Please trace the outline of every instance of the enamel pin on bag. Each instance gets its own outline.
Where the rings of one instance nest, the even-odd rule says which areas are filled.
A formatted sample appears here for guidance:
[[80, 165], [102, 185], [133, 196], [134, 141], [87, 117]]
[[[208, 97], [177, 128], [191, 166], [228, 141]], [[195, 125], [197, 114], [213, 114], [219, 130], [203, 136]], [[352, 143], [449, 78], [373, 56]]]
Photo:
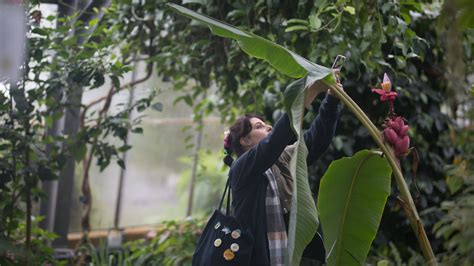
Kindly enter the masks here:
[[[230, 214], [230, 182], [228, 177], [225, 189], [218, 207], [214, 212], [207, 223], [198, 243], [196, 250], [193, 256], [192, 266], [208, 266], [231, 265], [238, 265], [242, 266], [249, 265], [253, 246], [253, 239], [249, 231], [243, 229], [239, 221]], [[222, 205], [227, 192], [227, 198], [225, 214], [221, 213]]]

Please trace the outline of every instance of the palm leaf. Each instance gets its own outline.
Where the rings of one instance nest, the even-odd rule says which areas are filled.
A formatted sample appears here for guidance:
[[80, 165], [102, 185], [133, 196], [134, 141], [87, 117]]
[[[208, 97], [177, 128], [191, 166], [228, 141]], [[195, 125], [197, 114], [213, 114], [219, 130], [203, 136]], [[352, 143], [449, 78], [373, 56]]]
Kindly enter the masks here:
[[318, 208], [324, 235], [324, 243], [326, 250], [330, 251], [328, 265], [362, 265], [366, 258], [371, 244], [374, 239], [379, 226], [385, 204], [390, 191], [391, 169], [386, 159], [372, 151], [364, 150], [357, 153], [352, 157], [340, 159], [332, 163], [322, 178], [318, 195]]

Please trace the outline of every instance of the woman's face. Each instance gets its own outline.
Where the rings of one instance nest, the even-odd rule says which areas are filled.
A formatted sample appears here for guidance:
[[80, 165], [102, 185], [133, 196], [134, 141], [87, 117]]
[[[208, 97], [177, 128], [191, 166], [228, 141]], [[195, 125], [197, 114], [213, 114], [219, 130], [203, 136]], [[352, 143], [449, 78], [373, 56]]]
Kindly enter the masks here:
[[247, 150], [259, 143], [261, 140], [265, 138], [272, 129], [272, 126], [268, 125], [260, 119], [256, 117], [254, 117], [249, 120], [251, 124], [252, 128], [249, 134], [241, 139], [240, 142], [246, 151]]

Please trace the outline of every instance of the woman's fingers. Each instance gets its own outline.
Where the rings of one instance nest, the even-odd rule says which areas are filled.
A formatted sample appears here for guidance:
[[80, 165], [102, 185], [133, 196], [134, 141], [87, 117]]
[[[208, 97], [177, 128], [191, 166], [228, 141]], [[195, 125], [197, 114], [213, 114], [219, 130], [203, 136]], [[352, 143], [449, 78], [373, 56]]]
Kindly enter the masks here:
[[[344, 90], [342, 84], [338, 82], [336, 82], [335, 86], [341, 89], [342, 90]], [[336, 96], [336, 93], [332, 92], [334, 91], [330, 89], [328, 90], [328, 94], [332, 96]]]
[[334, 74], [335, 74], [336, 81], [339, 85], [340, 83], [340, 78], [339, 73], [340, 75], [340, 69], [333, 69]]

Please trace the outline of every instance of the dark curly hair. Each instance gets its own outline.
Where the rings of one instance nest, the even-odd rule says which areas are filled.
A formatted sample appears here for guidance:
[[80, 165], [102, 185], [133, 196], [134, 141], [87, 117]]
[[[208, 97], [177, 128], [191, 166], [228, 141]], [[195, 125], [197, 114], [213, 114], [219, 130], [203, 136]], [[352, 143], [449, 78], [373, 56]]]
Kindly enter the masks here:
[[250, 133], [252, 129], [252, 125], [250, 121], [251, 118], [256, 118], [266, 121], [261, 116], [250, 114], [241, 117], [237, 119], [235, 123], [229, 128], [229, 133], [224, 141], [225, 144], [224, 147], [226, 155], [223, 160], [226, 165], [231, 166], [234, 160], [231, 154], [235, 153], [238, 157], [244, 153], [245, 151], [240, 143], [240, 139], [246, 136]]

